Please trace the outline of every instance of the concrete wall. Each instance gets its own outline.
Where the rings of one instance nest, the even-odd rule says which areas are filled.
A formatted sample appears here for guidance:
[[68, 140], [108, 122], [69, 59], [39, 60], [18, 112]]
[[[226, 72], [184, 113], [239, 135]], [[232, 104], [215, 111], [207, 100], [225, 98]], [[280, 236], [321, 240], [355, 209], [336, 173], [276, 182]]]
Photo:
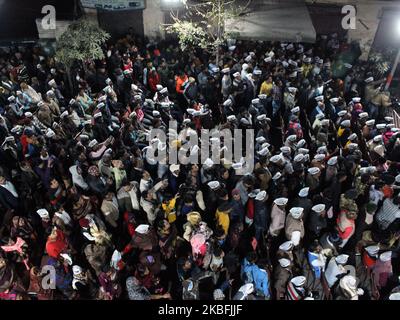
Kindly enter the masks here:
[[320, 3], [340, 5], [354, 5], [357, 10], [357, 17], [356, 30], [348, 30], [349, 41], [355, 40], [360, 42], [361, 47], [363, 51], [363, 55], [359, 58], [366, 60], [374, 40], [380, 21], [380, 15], [383, 8], [389, 8], [400, 9], [400, 1], [388, 1], [366, 0], [362, 1], [348, 0], [322, 0], [320, 1], [306, 0], [307, 3]]
[[57, 20], [56, 23], [56, 28], [52, 30], [47, 30], [43, 29], [42, 24], [42, 20], [40, 19], [35, 20], [38, 31], [39, 39], [58, 39], [61, 35], [68, 27], [73, 21], [69, 21]]
[[85, 8], [85, 12], [88, 17], [99, 24], [102, 28], [106, 30], [116, 37], [121, 36], [127, 33], [129, 28], [133, 28], [136, 34], [145, 35], [150, 38], [162, 38], [165, 36], [164, 32], [160, 26], [165, 23], [165, 13], [161, 8], [161, 0], [146, 0], [146, 10], [107, 11], [99, 11], [96, 9], [91, 9]]
[[98, 18], [97, 9], [85, 8], [84, 7], [84, 11], [86, 18], [87, 19], [91, 21], [97, 25], [99, 25]]
[[147, 37], [155, 39], [160, 39], [165, 37], [165, 32], [161, 27], [165, 22], [165, 12], [161, 8], [161, 0], [146, 0], [146, 8], [143, 12], [143, 25], [144, 33]]
[[97, 13], [99, 25], [105, 30], [110, 33], [114, 37], [116, 38], [127, 35], [129, 29], [132, 28], [134, 33], [140, 35], [144, 35], [143, 16], [143, 10], [133, 10], [117, 11], [113, 11], [99, 10]]

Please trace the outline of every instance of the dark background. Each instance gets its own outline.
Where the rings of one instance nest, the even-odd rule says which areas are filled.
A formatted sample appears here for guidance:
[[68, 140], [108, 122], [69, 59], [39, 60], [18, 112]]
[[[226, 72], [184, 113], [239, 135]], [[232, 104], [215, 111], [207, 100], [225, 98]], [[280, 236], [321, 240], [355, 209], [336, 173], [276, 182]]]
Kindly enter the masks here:
[[[71, 20], [74, 16], [74, 0], [64, 0], [60, 1], [54, 0], [0, 0], [0, 42], [6, 42], [11, 40], [16, 41], [34, 40], [38, 38], [38, 34], [35, 19], [43, 17], [46, 15], [41, 13], [42, 7], [46, 5], [53, 5], [56, 9], [56, 16], [57, 20]], [[79, 6], [77, 5], [76, 11], [79, 16], [80, 13]]]

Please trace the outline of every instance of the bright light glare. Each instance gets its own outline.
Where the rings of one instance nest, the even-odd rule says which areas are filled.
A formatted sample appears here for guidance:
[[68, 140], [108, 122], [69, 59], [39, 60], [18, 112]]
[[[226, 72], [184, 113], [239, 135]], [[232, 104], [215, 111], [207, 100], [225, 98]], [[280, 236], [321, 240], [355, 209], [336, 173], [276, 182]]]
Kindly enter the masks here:
[[182, 6], [183, 0], [161, 0], [161, 3], [163, 7], [168, 8], [180, 8]]
[[396, 23], [396, 31], [399, 36], [400, 36], [400, 19], [398, 19]]

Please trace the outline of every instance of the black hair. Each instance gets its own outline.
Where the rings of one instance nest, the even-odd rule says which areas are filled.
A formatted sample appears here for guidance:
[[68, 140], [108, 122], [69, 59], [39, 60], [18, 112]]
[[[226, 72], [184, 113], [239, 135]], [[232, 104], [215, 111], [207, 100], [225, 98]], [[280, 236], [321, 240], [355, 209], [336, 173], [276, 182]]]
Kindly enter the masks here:
[[247, 260], [251, 263], [256, 263], [257, 259], [257, 256], [256, 252], [252, 251], [253, 252], [249, 252], [246, 257]]

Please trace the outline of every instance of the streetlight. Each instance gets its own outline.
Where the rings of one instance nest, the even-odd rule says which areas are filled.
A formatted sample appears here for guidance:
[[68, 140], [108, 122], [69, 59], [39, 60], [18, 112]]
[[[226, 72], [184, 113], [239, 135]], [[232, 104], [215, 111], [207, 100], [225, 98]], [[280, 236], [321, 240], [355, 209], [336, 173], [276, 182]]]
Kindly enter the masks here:
[[161, 4], [163, 7], [170, 8], [181, 7], [183, 3], [183, 0], [161, 0]]
[[[389, 88], [392, 81], [398, 65], [400, 61], [400, 46], [399, 49], [389, 76], [387, 77], [387, 81], [385, 86], [385, 90], [386, 92]], [[396, 22], [395, 31], [394, 31], [399, 38], [400, 36], [400, 17]]]

